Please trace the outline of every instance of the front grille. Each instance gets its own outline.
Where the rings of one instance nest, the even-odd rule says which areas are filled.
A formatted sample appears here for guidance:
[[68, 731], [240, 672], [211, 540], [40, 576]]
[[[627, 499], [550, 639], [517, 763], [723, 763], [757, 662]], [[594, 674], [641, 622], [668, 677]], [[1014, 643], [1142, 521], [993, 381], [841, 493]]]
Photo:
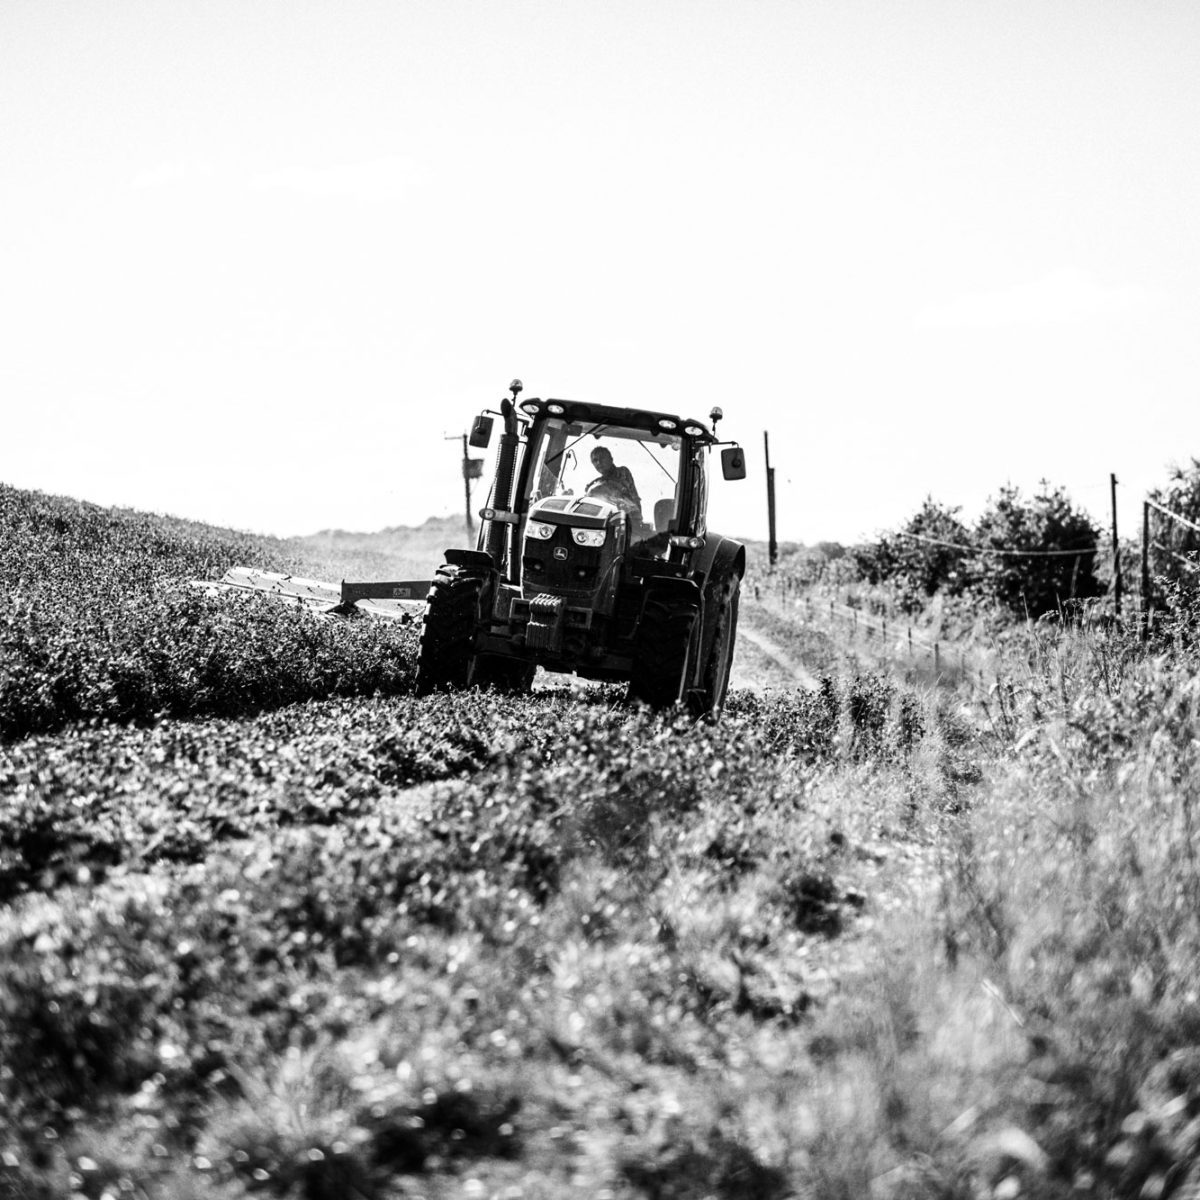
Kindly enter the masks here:
[[[541, 591], [559, 594], [590, 594], [596, 586], [603, 549], [582, 547], [574, 543], [569, 526], [559, 526], [551, 539], [545, 541], [529, 538], [525, 540], [522, 562], [522, 589], [527, 598]], [[565, 557], [555, 557], [555, 550], [565, 551]]]

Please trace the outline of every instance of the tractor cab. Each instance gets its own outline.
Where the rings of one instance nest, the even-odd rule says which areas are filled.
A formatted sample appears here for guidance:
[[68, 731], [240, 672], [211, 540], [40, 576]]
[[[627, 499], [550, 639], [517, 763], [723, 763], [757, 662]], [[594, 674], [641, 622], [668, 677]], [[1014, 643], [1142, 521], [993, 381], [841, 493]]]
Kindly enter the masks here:
[[[584, 530], [601, 518], [615, 530], [614, 543], [623, 536], [625, 554], [680, 565], [702, 544], [706, 533], [709, 450], [718, 440], [707, 424], [668, 413], [555, 400], [528, 399], [520, 404], [516, 422], [520, 433], [513, 450], [514, 484], [508, 522], [518, 525], [526, 550], [503, 563], [510, 580], [524, 579], [524, 557], [530, 552], [529, 540], [551, 540], [548, 524]], [[508, 546], [489, 527], [495, 497], [493, 489], [480, 534], [479, 549], [504, 553]], [[727, 479], [744, 476], [740, 447], [732, 455], [721, 457]], [[594, 532], [578, 534], [577, 545], [598, 547], [601, 542]], [[496, 480], [506, 475], [498, 459]]]
[[[623, 534], [627, 552], [664, 560], [670, 556], [670, 539], [685, 524], [697, 536], [703, 536], [694, 495], [705, 488], [706, 462], [681, 434], [657, 425], [659, 420], [678, 429], [676, 420], [658, 416], [653, 426], [616, 424], [611, 420], [584, 420], [544, 414], [539, 408], [528, 428], [528, 469], [520, 475], [530, 512], [560, 524], [583, 527], [601, 516]], [[594, 535], [579, 535], [580, 544], [595, 540]]]

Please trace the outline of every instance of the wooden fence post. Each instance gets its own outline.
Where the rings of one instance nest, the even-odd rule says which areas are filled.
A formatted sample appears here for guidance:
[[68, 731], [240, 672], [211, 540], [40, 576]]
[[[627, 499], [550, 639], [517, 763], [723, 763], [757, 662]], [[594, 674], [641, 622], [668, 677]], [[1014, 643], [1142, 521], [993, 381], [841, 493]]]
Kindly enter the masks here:
[[766, 472], [769, 537], [768, 545], [769, 567], [774, 570], [778, 557], [778, 548], [776, 534], [775, 470], [770, 463], [768, 431], [764, 431], [764, 449]]
[[1148, 639], [1149, 625], [1150, 587], [1149, 555], [1150, 505], [1147, 499], [1143, 504], [1142, 560], [1141, 565], [1141, 639], [1144, 643]]
[[1120, 557], [1117, 515], [1117, 489], [1118, 481], [1115, 473], [1110, 473], [1111, 489], [1111, 512], [1114, 603], [1115, 615], [1119, 620], [1122, 614], [1122, 598], [1123, 584]]

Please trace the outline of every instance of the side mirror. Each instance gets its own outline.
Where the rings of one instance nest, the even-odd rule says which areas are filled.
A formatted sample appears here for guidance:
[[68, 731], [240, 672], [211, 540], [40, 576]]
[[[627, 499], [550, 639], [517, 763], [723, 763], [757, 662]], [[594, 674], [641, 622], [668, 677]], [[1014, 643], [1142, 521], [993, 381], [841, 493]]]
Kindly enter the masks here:
[[727, 447], [721, 451], [721, 464], [723, 477], [727, 480], [740, 480], [746, 478], [746, 467], [743, 449], [739, 446]]
[[487, 448], [490, 441], [493, 425], [493, 417], [481, 415], [474, 419], [469, 439], [470, 446], [476, 448]]

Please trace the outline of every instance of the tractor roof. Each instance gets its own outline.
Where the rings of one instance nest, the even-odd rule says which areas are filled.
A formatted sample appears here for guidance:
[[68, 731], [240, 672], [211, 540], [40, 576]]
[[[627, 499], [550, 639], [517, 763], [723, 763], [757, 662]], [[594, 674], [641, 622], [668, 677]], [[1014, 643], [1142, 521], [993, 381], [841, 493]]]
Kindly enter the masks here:
[[718, 440], [706, 422], [670, 412], [579, 402], [571, 400], [530, 398], [520, 402], [519, 407], [525, 415], [536, 420], [557, 417], [574, 422], [581, 421], [609, 426], [642, 429], [656, 433], [679, 433], [709, 444]]

